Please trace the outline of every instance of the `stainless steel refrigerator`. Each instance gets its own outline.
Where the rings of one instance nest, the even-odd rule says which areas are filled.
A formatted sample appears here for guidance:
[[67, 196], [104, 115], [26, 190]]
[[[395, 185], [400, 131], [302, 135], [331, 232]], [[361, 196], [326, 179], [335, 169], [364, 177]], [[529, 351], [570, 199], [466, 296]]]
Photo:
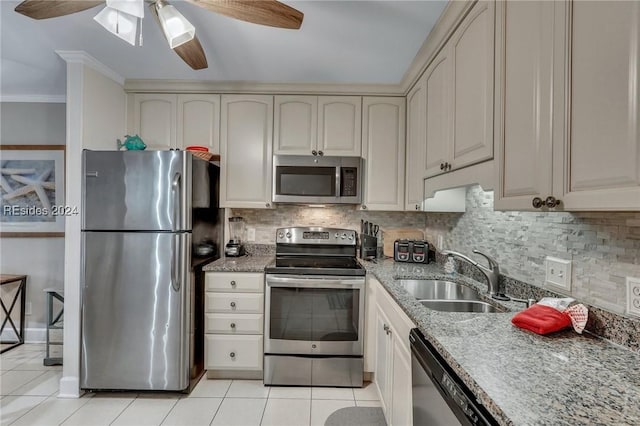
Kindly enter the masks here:
[[82, 258], [82, 328], [81, 385], [82, 389], [188, 391], [203, 372], [203, 273], [196, 266], [205, 262], [194, 257], [193, 247], [202, 242], [215, 240], [219, 249], [222, 239], [222, 227], [217, 195], [219, 168], [211, 163], [197, 158], [185, 151], [85, 151], [83, 155]]

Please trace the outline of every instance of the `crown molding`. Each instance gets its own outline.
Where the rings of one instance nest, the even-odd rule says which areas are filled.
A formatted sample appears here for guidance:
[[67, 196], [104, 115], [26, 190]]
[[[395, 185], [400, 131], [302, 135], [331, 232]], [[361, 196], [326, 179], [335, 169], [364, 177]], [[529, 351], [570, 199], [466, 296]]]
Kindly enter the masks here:
[[56, 50], [55, 52], [64, 60], [68, 63], [78, 63], [83, 64], [89, 67], [114, 81], [122, 86], [124, 85], [125, 79], [116, 72], [96, 59], [94, 57], [83, 51], [70, 51]]
[[405, 73], [399, 85], [402, 94], [406, 95], [432, 61], [449, 39], [462, 20], [478, 0], [465, 0], [461, 1], [449, 1], [445, 9], [442, 13]]
[[349, 95], [396, 96], [403, 96], [401, 88], [398, 84], [356, 84], [304, 83], [268, 83], [237, 81], [200, 81], [147, 79], [126, 79], [124, 86], [125, 92], [146, 93], [237, 93], [268, 94]]
[[0, 102], [11, 103], [66, 103], [66, 95], [47, 95], [25, 94], [22, 95], [19, 94], [15, 95], [4, 95], [0, 96]]

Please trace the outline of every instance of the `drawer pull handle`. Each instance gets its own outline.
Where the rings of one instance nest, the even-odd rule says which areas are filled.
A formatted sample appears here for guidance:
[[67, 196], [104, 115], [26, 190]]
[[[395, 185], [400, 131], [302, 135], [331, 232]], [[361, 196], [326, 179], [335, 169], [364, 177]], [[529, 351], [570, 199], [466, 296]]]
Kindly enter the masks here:
[[236, 325], [235, 323], [231, 323], [230, 326], [232, 329], [235, 329]]
[[235, 308], [236, 307], [236, 303], [235, 302], [231, 302], [230, 304], [231, 308]]
[[230, 283], [231, 286], [234, 287], [236, 286], [236, 281], [234, 280], [233, 279]]
[[235, 358], [236, 355], [235, 352], [232, 352], [228, 355], [232, 358]]

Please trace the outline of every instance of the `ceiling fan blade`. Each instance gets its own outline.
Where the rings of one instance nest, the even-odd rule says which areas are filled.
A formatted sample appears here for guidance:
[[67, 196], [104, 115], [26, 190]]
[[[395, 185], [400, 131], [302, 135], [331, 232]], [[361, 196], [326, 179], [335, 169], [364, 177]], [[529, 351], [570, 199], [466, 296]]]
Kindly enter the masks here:
[[28, 17], [35, 19], [45, 19], [67, 15], [71, 14], [92, 8], [105, 2], [104, 1], [64, 0], [26, 0], [19, 4], [15, 9], [15, 11]]
[[186, 0], [189, 2], [214, 12], [228, 16], [237, 19], [253, 23], [270, 26], [289, 29], [299, 29], [303, 20], [303, 13], [289, 6], [274, 0], [253, 0], [248, 1], [236, 0]]
[[183, 61], [187, 63], [194, 70], [206, 69], [208, 66], [207, 60], [203, 49], [196, 35], [193, 39], [173, 49]]

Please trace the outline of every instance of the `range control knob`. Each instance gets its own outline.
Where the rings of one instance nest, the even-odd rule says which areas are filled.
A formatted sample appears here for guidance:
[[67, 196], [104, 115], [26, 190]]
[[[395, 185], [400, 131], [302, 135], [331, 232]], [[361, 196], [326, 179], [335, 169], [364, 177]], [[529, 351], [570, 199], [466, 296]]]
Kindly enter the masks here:
[[339, 233], [335, 233], [335, 237], [336, 239], [339, 238]]
[[278, 234], [278, 238], [282, 239], [283, 237], [284, 239], [284, 234], [285, 233], [281, 232]]
[[349, 235], [348, 238], [349, 240], [353, 240], [354, 236], [353, 238], [353, 235]]
[[346, 239], [347, 236], [346, 233], [343, 233], [341, 237], [341, 239], [344, 239], [342, 240]]
[[292, 234], [289, 232], [287, 232], [286, 235], [287, 238], [291, 238]]

